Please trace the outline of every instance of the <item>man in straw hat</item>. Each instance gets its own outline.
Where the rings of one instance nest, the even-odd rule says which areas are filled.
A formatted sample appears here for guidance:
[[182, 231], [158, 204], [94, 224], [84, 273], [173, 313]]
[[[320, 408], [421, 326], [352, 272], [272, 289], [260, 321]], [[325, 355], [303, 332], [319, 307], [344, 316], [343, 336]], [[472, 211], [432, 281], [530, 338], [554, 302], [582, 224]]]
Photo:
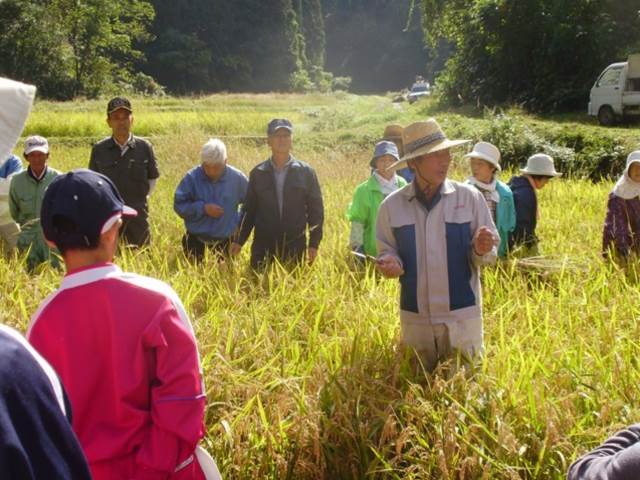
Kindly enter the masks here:
[[536, 255], [538, 251], [538, 241], [536, 230], [539, 213], [536, 191], [543, 188], [550, 179], [563, 175], [555, 170], [553, 158], [546, 154], [538, 153], [528, 158], [526, 167], [520, 170], [523, 175], [513, 177], [508, 184], [513, 193], [516, 215], [516, 226], [509, 240], [510, 250], [521, 245], [531, 254]]
[[[402, 157], [404, 154], [404, 147], [402, 139], [403, 130], [404, 130], [402, 126], [395, 124], [391, 124], [386, 127], [384, 131], [382, 140], [386, 141], [390, 141], [396, 144], [399, 154]], [[410, 168], [406, 167], [397, 170], [396, 174], [403, 178], [408, 182], [413, 181], [414, 174]]]
[[390, 168], [397, 168], [408, 164], [417, 175], [413, 182], [386, 198], [379, 211], [377, 223], [377, 239], [379, 254], [377, 268], [387, 278], [400, 278], [401, 287], [400, 310], [402, 344], [415, 350], [427, 371], [433, 370], [440, 361], [459, 353], [467, 359], [482, 351], [483, 337], [479, 266], [495, 262], [499, 237], [488, 207], [481, 194], [471, 186], [452, 181], [447, 178], [452, 148], [468, 142], [464, 140], [449, 140], [434, 119], [409, 125], [403, 132], [405, 156]]

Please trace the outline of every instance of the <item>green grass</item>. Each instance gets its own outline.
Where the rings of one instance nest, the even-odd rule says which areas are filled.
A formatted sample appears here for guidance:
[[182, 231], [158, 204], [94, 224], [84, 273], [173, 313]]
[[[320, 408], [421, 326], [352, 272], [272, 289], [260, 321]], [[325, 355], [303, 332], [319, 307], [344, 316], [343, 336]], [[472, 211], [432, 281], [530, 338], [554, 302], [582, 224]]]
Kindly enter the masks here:
[[[509, 261], [483, 271], [486, 355], [470, 378], [415, 375], [398, 349], [398, 284], [355, 269], [347, 257], [348, 225], [343, 215], [355, 186], [366, 178], [372, 143], [387, 122], [407, 123], [434, 114], [450, 134], [473, 137], [491, 121], [482, 115], [438, 111], [430, 104], [394, 107], [385, 97], [325, 96], [231, 96], [192, 99], [135, 100], [136, 123], [145, 135], [152, 135], [163, 174], [151, 202], [153, 244], [146, 252], [126, 252], [116, 260], [123, 268], [164, 279], [176, 289], [192, 316], [203, 359], [208, 398], [206, 443], [227, 478], [409, 478], [562, 479], [571, 461], [618, 428], [640, 418], [637, 396], [639, 375], [638, 275], [604, 263], [600, 258], [601, 230], [610, 182], [597, 184], [577, 179], [556, 180], [541, 192], [540, 239], [545, 254], [568, 258], [569, 266], [561, 271], [526, 272]], [[212, 261], [194, 267], [181, 254], [182, 223], [172, 210], [172, 193], [184, 172], [198, 162], [199, 147], [208, 137], [221, 134], [258, 135], [268, 118], [288, 114], [301, 127], [295, 138], [295, 154], [315, 166], [322, 185], [326, 208], [325, 236], [317, 264], [291, 272], [275, 268], [258, 279], [247, 270], [248, 245], [237, 263], [219, 266]], [[87, 165], [92, 140], [106, 134], [102, 102], [80, 102], [72, 104], [39, 103], [26, 130], [54, 136], [51, 165], [62, 170]], [[0, 262], [0, 321], [24, 330], [39, 303], [59, 284], [60, 273], [45, 268], [30, 277], [18, 258]], [[227, 140], [231, 163], [246, 171], [269, 155], [263, 142], [233, 137]], [[539, 122], [541, 129], [567, 128], [567, 124], [514, 113], [520, 122]], [[600, 128], [580, 117], [569, 125], [598, 136]], [[458, 153], [452, 176], [462, 179], [466, 169]], [[630, 143], [638, 140], [632, 128], [620, 131]]]

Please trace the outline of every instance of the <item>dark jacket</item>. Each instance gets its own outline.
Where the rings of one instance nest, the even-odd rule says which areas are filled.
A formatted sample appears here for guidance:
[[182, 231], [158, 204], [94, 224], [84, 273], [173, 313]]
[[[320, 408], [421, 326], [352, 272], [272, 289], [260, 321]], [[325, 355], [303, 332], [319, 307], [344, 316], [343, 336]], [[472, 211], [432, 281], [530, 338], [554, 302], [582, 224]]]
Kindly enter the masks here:
[[147, 244], [150, 239], [150, 232], [148, 218], [148, 197], [150, 190], [150, 181], [158, 178], [160, 175], [152, 145], [148, 141], [132, 135], [127, 144], [128, 148], [124, 155], [121, 154], [121, 149], [112, 137], [108, 137], [95, 144], [92, 149], [90, 158], [89, 169], [103, 174], [113, 181], [126, 204], [137, 210], [138, 216], [124, 219], [120, 232], [127, 244], [141, 246]]
[[522, 176], [517, 176], [510, 179], [508, 186], [512, 189], [516, 215], [516, 225], [515, 229], [511, 235], [509, 244], [512, 249], [515, 246], [522, 245], [528, 248], [535, 248], [539, 242], [535, 232], [537, 224], [537, 199], [536, 194], [528, 179]]
[[636, 424], [625, 430], [619, 432], [595, 449], [577, 460], [570, 468], [567, 476], [567, 480], [637, 480], [640, 476], [640, 424]]
[[36, 353], [18, 333], [4, 326], [0, 326], [0, 477], [4, 479], [19, 480], [53, 479], [68, 480], [87, 480], [91, 478], [86, 460], [78, 441], [72, 430], [70, 406], [61, 384], [52, 368]]
[[270, 159], [257, 165], [250, 173], [247, 195], [244, 204], [244, 215], [242, 220], [238, 241], [242, 246], [254, 229], [251, 262], [254, 267], [273, 256], [283, 261], [301, 259], [307, 247], [307, 226], [309, 230], [308, 247], [317, 248], [321, 241], [323, 233], [324, 210], [320, 186], [315, 172], [308, 164], [292, 158], [284, 183], [283, 210], [281, 219], [277, 197], [273, 165]]
[[158, 170], [157, 163], [153, 149], [149, 142], [139, 137], [133, 136], [128, 143], [129, 147], [125, 154], [121, 156], [121, 150], [112, 137], [105, 138], [93, 146], [90, 159], [89, 168], [110, 178], [116, 186], [126, 204], [138, 210], [142, 209], [147, 210], [147, 199], [150, 189], [150, 180], [157, 179], [160, 175]]

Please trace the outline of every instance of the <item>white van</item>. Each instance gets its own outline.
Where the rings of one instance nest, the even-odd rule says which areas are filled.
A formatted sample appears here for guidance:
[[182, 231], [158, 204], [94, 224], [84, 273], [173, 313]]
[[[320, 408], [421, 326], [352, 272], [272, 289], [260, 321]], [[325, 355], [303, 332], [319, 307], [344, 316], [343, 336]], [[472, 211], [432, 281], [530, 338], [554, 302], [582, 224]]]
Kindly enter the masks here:
[[589, 115], [597, 116], [600, 125], [612, 125], [619, 119], [633, 115], [640, 115], [640, 54], [630, 55], [628, 62], [610, 64], [599, 76], [591, 90], [588, 111]]

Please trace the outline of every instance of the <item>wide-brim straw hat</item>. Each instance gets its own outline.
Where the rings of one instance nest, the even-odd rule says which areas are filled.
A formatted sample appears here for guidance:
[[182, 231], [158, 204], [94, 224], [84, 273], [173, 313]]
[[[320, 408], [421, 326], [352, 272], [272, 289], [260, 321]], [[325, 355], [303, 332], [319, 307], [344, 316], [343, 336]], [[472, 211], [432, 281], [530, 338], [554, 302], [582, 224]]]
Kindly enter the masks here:
[[472, 151], [463, 157], [467, 159], [475, 158], [483, 160], [495, 167], [498, 172], [501, 171], [500, 161], [501, 157], [500, 151], [497, 147], [492, 144], [488, 142], [477, 142]]
[[546, 154], [536, 154], [528, 158], [526, 167], [524, 169], [520, 169], [520, 172], [525, 174], [552, 177], [558, 177], [563, 174], [556, 171], [554, 165], [554, 161], [552, 157]]
[[389, 169], [396, 169], [405, 165], [407, 161], [427, 154], [433, 153], [469, 143], [471, 140], [452, 140], [448, 139], [435, 119], [432, 118], [425, 121], [414, 123], [404, 128], [403, 133], [404, 156], [400, 160], [389, 167]]
[[400, 125], [395, 124], [391, 124], [386, 127], [383, 134], [383, 140], [389, 140], [393, 141], [398, 140], [402, 140], [404, 128]]

